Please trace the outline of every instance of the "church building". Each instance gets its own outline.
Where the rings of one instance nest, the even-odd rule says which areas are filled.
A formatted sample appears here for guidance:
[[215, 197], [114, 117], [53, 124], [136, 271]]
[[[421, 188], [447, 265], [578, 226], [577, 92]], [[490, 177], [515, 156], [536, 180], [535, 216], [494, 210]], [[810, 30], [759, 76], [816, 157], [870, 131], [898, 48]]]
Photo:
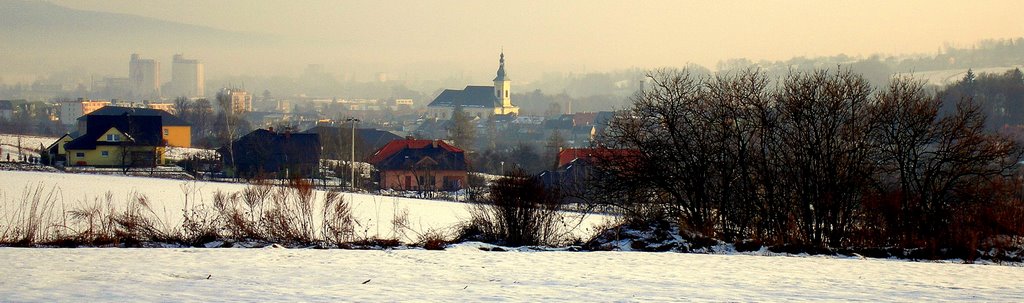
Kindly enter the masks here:
[[427, 106], [429, 118], [449, 119], [454, 108], [460, 105], [467, 114], [474, 116], [485, 117], [489, 115], [518, 115], [519, 108], [511, 103], [511, 79], [506, 75], [504, 53], [500, 54], [499, 66], [496, 76], [493, 81], [493, 86], [466, 86], [463, 90], [446, 89]]

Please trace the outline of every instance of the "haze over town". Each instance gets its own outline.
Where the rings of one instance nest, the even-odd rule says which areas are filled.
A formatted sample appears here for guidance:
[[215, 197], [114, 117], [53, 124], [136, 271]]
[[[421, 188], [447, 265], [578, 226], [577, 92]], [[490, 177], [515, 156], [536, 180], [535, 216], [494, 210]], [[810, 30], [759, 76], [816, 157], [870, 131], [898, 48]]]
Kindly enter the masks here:
[[[63, 69], [80, 68], [99, 74], [122, 74], [128, 53], [138, 53], [165, 61], [178, 52], [206, 61], [209, 79], [243, 74], [296, 76], [309, 64], [322, 64], [328, 73], [368, 82], [383, 72], [392, 78], [413, 81], [436, 81], [451, 77], [471, 78], [492, 73], [496, 54], [505, 48], [519, 86], [544, 78], [544, 74], [598, 72], [630, 68], [678, 67], [692, 62], [712, 69], [721, 61], [733, 58], [747, 58], [756, 61], [845, 54], [849, 56], [935, 54], [946, 46], [969, 47], [980, 40], [1020, 37], [1024, 31], [1015, 1], [863, 1], [835, 3], [812, 1], [741, 1], [722, 3], [663, 1], [628, 2], [620, 1], [513, 1], [500, 3], [451, 1], [360, 2], [304, 1], [300, 4], [275, 1], [203, 1], [55, 0], [47, 2], [77, 10], [104, 13], [89, 22], [101, 23], [111, 13], [144, 17], [140, 22], [167, 21], [166, 29], [190, 25], [197, 35], [183, 37], [173, 30], [146, 32], [151, 27], [124, 28], [114, 33], [92, 33], [88, 22], [75, 29], [82, 38], [39, 32], [59, 28], [60, 20], [36, 19], [13, 25], [13, 17], [1, 22], [6, 37], [18, 37], [4, 44], [1, 75], [6, 83], [27, 82]], [[8, 32], [34, 30], [39, 37], [28, 39]], [[7, 9], [2, 15], [21, 13]], [[145, 33], [120, 35], [134, 31]]]

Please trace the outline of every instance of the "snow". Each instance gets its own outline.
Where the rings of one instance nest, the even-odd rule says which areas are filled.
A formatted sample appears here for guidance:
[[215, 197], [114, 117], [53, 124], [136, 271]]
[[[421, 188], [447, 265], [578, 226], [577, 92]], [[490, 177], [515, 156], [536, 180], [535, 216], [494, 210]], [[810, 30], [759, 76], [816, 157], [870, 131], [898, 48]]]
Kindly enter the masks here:
[[[219, 190], [228, 193], [240, 192], [245, 188], [245, 184], [177, 180], [127, 176], [11, 171], [0, 171], [0, 227], [14, 221], [12, 212], [20, 203], [19, 199], [27, 188], [43, 187], [46, 194], [55, 189], [58, 203], [63, 203], [64, 209], [70, 210], [77, 206], [89, 205], [104, 197], [105, 193], [111, 192], [115, 205], [123, 205], [133, 193], [145, 195], [150, 201], [152, 208], [166, 225], [180, 226], [185, 192], [191, 193], [190, 203], [200, 202], [211, 208], [214, 193]], [[359, 223], [356, 229], [357, 236], [390, 238], [396, 237], [405, 242], [415, 242], [417, 234], [433, 230], [448, 230], [469, 218], [469, 204], [456, 202], [345, 193], [344, 198], [353, 208], [353, 216]], [[602, 224], [607, 217], [595, 215], [585, 216], [582, 226], [571, 232], [574, 237], [587, 238], [596, 233], [596, 225]], [[406, 212], [409, 231], [403, 234], [403, 230], [397, 230], [392, 222]], [[575, 222], [579, 215], [574, 213], [565, 213], [566, 221]], [[322, 199], [325, 195], [318, 190], [318, 197]], [[323, 205], [319, 201], [313, 205]], [[318, 209], [315, 214], [321, 213]]]
[[[40, 147], [45, 148], [56, 141], [58, 138], [50, 137], [24, 136], [20, 135], [4, 134], [0, 134], [0, 161], [6, 161], [8, 156], [13, 161], [17, 161], [22, 154], [27, 156], [38, 157], [39, 155], [38, 151]], [[21, 152], [19, 154], [19, 142], [20, 140]]]
[[[1001, 266], [822, 256], [752, 256], [739, 253], [703, 254], [626, 252], [574, 252], [521, 248], [490, 251], [493, 246], [480, 243], [462, 243], [437, 252], [417, 249], [353, 250], [284, 249], [279, 244], [258, 248], [91, 248], [65, 249], [37, 248], [0, 248], [0, 263], [5, 264], [0, 279], [0, 301], [320, 301], [690, 301], [1020, 301], [1024, 296], [1021, 265]], [[193, 188], [207, 204], [216, 190], [240, 191], [245, 185], [119, 176], [11, 171], [0, 171], [0, 221], [9, 219], [24, 188], [35, 186], [56, 187], [59, 201], [68, 205], [89, 202], [110, 190], [117, 203], [134, 191], [148, 196], [158, 213], [166, 211], [165, 220], [178, 224], [184, 188]], [[387, 236], [394, 233], [390, 222], [396, 212], [408, 211], [410, 225], [420, 231], [449, 227], [467, 217], [467, 205], [462, 203], [354, 194], [345, 194], [366, 234]], [[586, 236], [605, 218], [592, 216], [576, 234]]]
[[[923, 81], [928, 84], [932, 85], [943, 86], [953, 84], [963, 79], [968, 69], [962, 69], [937, 70], [913, 72], [909, 73], [916, 79]], [[1024, 68], [1022, 65], [1013, 65], [1015, 66], [979, 68], [971, 70], [977, 75], [980, 75], [986, 73], [1001, 75], [1007, 71], [1017, 68]]]
[[192, 148], [176, 147], [170, 146], [165, 149], [165, 153], [164, 155], [166, 159], [175, 160], [180, 160], [184, 159], [189, 156], [195, 154], [202, 155], [206, 157], [212, 157], [216, 155], [216, 151], [210, 149]]
[[1024, 283], [1020, 283], [1021, 267], [810, 257], [770, 257], [666, 253], [531, 251], [486, 252], [469, 242], [443, 251], [409, 250], [328, 250], [268, 248], [260, 249], [34, 249], [0, 248], [0, 260], [20, 260], [6, 263], [0, 279], [0, 297], [5, 301], [269, 301], [536, 301], [783, 301], [1020, 301], [1024, 296]]

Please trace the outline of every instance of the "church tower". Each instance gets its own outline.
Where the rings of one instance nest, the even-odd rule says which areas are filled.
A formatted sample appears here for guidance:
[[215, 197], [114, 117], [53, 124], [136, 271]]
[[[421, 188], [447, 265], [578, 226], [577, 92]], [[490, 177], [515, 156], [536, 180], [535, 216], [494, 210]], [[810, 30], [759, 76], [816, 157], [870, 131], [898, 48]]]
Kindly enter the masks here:
[[495, 96], [499, 101], [500, 99], [502, 108], [509, 108], [514, 107], [511, 102], [510, 93], [511, 83], [510, 85], [511, 80], [506, 76], [504, 55], [502, 51], [500, 56], [499, 65], [496, 78], [493, 79]]

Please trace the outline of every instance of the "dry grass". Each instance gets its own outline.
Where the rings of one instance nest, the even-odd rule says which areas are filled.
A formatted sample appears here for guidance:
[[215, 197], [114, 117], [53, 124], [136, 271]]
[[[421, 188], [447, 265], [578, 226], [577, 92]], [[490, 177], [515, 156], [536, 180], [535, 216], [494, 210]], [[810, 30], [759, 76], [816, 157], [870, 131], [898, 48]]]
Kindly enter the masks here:
[[[200, 246], [214, 241], [235, 242], [275, 243], [291, 246], [347, 247], [347, 243], [367, 242], [368, 237], [356, 238], [354, 229], [359, 225], [352, 215], [352, 208], [338, 191], [327, 191], [320, 195], [308, 181], [294, 179], [285, 186], [276, 186], [264, 181], [258, 181], [238, 193], [215, 192], [210, 203], [203, 200], [195, 183], [188, 183], [182, 186], [181, 222], [178, 226], [160, 219], [172, 217], [166, 209], [160, 215], [153, 207], [149, 198], [142, 194], [132, 193], [118, 200], [110, 191], [99, 197], [77, 201], [69, 206], [59, 199], [59, 187], [47, 188], [41, 184], [23, 189], [20, 197], [10, 197], [8, 192], [0, 191], [0, 236], [0, 246], [144, 246], [158, 243], [189, 246]], [[374, 240], [370, 242], [393, 246], [396, 240]]]
[[448, 245], [453, 243], [455, 237], [451, 235], [451, 233], [445, 230], [439, 229], [430, 229], [418, 235], [418, 239], [414, 244], [428, 250], [444, 250]]
[[58, 191], [56, 187], [48, 188], [41, 184], [33, 186], [27, 186], [23, 189], [21, 197], [15, 201], [11, 201], [3, 194], [5, 208], [4, 213], [9, 214], [5, 221], [10, 223], [5, 226], [0, 226], [0, 243], [16, 246], [26, 246], [40, 242], [52, 241], [60, 232], [55, 224], [59, 218], [58, 214], [55, 210], [58, 205]]
[[325, 244], [341, 247], [345, 243], [352, 242], [355, 237], [355, 220], [353, 216], [351, 206], [344, 199], [340, 191], [326, 191], [322, 208], [323, 212], [322, 217], [323, 218], [321, 234]]
[[[392, 214], [381, 214], [369, 225], [354, 218], [352, 206], [339, 191], [316, 191], [308, 181], [296, 180], [280, 186], [258, 179], [243, 190], [236, 192], [216, 192], [204, 199], [196, 183], [187, 183], [181, 186], [182, 207], [170, 211], [154, 209], [150, 198], [134, 192], [120, 198], [111, 193], [66, 204], [60, 200], [59, 188], [39, 185], [24, 189], [19, 197], [9, 197], [6, 192], [0, 191], [0, 214], [4, 214], [0, 227], [0, 246], [110, 246], [129, 247], [174, 245], [181, 246], [235, 246], [257, 246], [274, 243], [292, 247], [359, 248], [388, 248], [408, 244], [429, 249], [443, 249], [456, 240], [468, 238], [456, 236], [474, 228], [493, 237], [506, 237], [511, 235], [513, 239], [528, 239], [521, 245], [556, 244], [558, 219], [554, 204], [533, 205], [498, 208], [479, 205], [470, 228], [428, 229], [410, 227], [409, 212], [395, 199]], [[181, 218], [180, 222], [168, 222], [166, 218]], [[517, 240], [500, 243], [515, 245]], [[377, 228], [377, 233], [371, 233], [370, 228]]]

